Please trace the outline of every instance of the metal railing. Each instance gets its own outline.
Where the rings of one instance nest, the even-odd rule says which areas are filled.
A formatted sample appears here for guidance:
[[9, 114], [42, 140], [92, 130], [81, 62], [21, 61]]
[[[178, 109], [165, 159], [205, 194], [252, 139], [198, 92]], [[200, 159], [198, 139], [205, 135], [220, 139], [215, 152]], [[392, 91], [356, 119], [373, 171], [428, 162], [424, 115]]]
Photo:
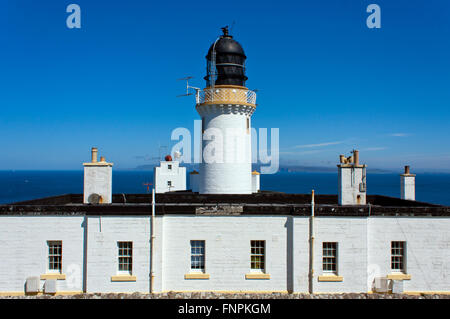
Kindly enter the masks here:
[[241, 103], [253, 105], [256, 105], [256, 92], [247, 89], [231, 88], [217, 88], [213, 88], [215, 89], [207, 88], [198, 92], [197, 104], [204, 104], [227, 103]]

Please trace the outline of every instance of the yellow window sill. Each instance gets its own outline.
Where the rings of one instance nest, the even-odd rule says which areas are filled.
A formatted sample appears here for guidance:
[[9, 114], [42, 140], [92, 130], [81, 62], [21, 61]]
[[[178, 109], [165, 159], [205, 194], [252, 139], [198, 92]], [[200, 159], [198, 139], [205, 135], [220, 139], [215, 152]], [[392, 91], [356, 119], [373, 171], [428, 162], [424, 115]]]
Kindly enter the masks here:
[[116, 282], [135, 282], [136, 280], [136, 276], [128, 275], [118, 275], [114, 276], [111, 276], [111, 281]]
[[46, 273], [48, 274], [44, 274], [40, 275], [40, 279], [43, 280], [51, 279], [60, 280], [64, 280], [66, 279], [66, 275], [65, 274], [53, 273]]
[[341, 282], [343, 281], [343, 277], [342, 276], [332, 275], [321, 275], [323, 276], [318, 276], [318, 281], [321, 282]]
[[396, 273], [392, 273], [387, 275], [387, 279], [396, 280], [409, 280], [411, 279], [411, 275], [409, 274]]
[[184, 275], [184, 279], [209, 279], [210, 277], [210, 275], [209, 274], [201, 273], [189, 273]]
[[250, 274], [246, 274], [245, 277], [247, 279], [270, 279], [270, 274], [258, 273], [248, 273]]

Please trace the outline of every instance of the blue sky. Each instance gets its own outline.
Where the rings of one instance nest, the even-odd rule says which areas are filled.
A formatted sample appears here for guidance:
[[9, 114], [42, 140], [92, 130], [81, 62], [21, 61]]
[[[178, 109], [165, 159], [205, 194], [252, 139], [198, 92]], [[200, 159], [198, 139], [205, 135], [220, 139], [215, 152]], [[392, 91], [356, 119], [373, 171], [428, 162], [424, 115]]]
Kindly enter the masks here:
[[[129, 168], [147, 164], [151, 158], [157, 157], [159, 144], [171, 148], [170, 133], [177, 127], [193, 128], [193, 120], [198, 118], [192, 97], [176, 98], [185, 91], [184, 83], [176, 80], [187, 75], [195, 76], [193, 85], [204, 87], [205, 56], [210, 45], [220, 33], [220, 27], [234, 23], [231, 34], [242, 44], [247, 55], [247, 84], [250, 89], [258, 89], [258, 106], [252, 118], [253, 127], [280, 128], [280, 162], [286, 164], [332, 166], [337, 163], [339, 154], [348, 154], [351, 149], [359, 148], [361, 160], [372, 167], [402, 170], [403, 165], [410, 164], [413, 169], [450, 170], [450, 1], [413, 1], [358, 1], [350, 0], [332, 1], [183, 1], [17, 0], [0, 2], [0, 169], [82, 169], [81, 163], [89, 160], [91, 146], [97, 146], [100, 152], [118, 168]], [[81, 29], [68, 29], [66, 7], [71, 3], [79, 4], [82, 10]], [[366, 6], [376, 2], [381, 8], [381, 29], [368, 29]]]

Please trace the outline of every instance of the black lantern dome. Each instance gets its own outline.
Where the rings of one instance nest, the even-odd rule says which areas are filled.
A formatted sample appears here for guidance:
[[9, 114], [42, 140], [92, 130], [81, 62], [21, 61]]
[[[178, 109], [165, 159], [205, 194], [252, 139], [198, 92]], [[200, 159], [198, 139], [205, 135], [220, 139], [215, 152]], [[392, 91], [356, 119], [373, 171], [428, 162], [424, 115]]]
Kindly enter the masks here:
[[204, 78], [207, 82], [207, 87], [210, 87], [214, 85], [230, 85], [245, 86], [245, 81], [248, 79], [245, 74], [245, 64], [246, 56], [242, 47], [238, 42], [234, 40], [232, 36], [228, 34], [228, 27], [222, 28], [223, 32], [219, 39], [214, 42], [211, 46], [206, 57], [207, 61], [207, 74]]

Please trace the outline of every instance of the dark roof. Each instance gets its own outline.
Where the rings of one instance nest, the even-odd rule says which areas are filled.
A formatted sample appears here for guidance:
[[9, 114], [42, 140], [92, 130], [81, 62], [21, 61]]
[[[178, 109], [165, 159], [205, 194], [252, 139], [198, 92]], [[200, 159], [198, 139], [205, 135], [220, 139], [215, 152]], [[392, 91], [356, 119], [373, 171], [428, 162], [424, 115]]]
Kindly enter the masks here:
[[[172, 192], [163, 194], [156, 194], [156, 214], [174, 214], [233, 215], [288, 215], [309, 216], [311, 212], [311, 194], [290, 194], [271, 192], [265, 192], [248, 195], [207, 195], [188, 192]], [[92, 205], [83, 203], [83, 194], [68, 194], [14, 203], [0, 206], [0, 215], [151, 215], [151, 194], [113, 194], [113, 204]], [[362, 217], [371, 216], [450, 216], [450, 207], [443, 206], [379, 195], [367, 195], [368, 205], [355, 205], [339, 206], [337, 195], [315, 195], [315, 216], [358, 216]], [[227, 213], [227, 207], [239, 208], [239, 213]]]

